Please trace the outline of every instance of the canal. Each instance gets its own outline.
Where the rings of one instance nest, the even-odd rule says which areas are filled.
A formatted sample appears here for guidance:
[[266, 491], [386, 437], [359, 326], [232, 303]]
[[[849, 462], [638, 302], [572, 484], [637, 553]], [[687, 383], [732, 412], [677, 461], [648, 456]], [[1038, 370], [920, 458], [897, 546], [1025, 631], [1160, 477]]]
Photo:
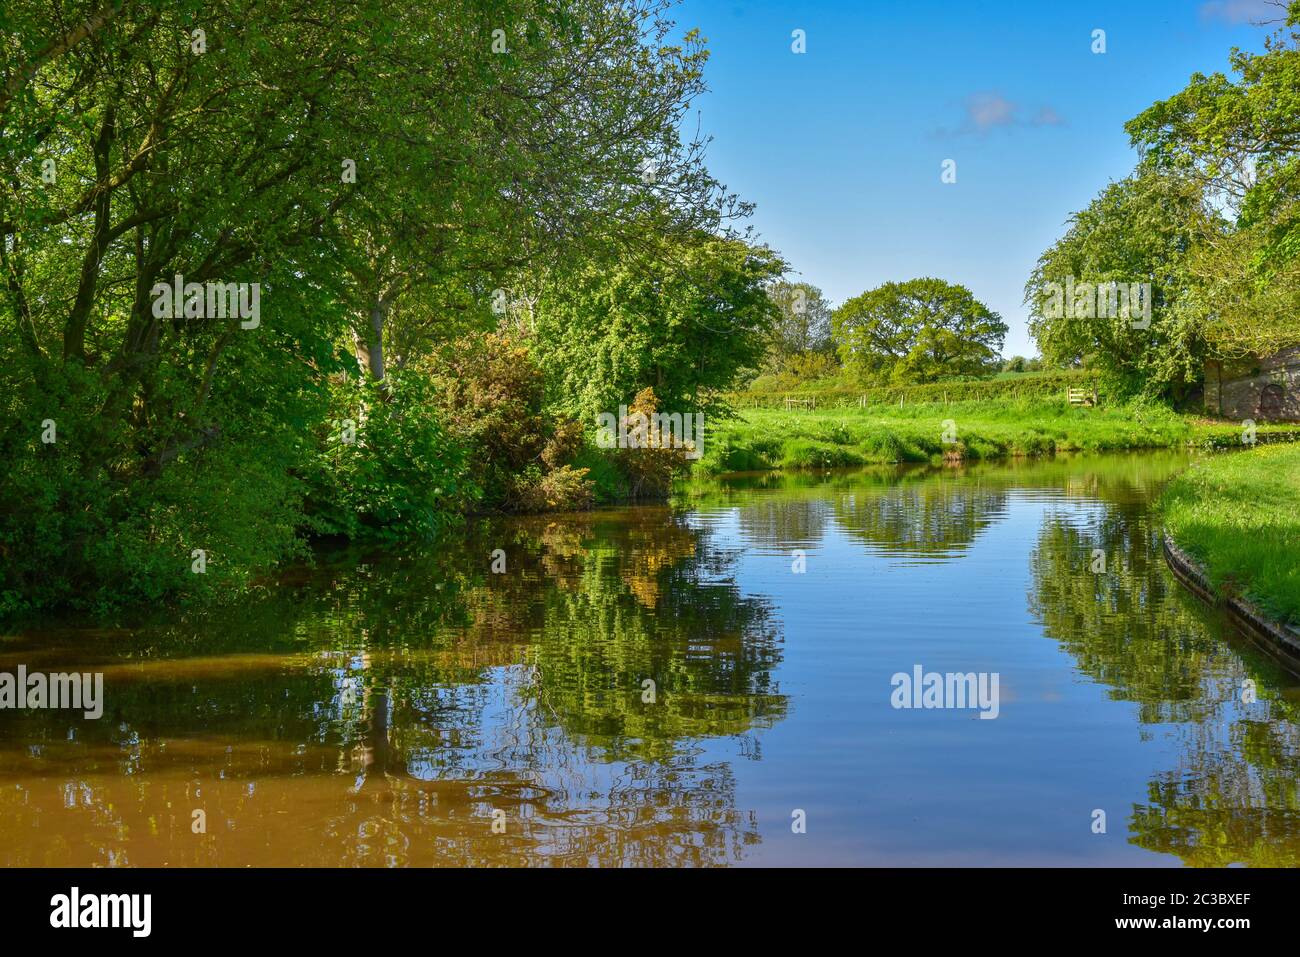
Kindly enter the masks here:
[[[103, 673], [103, 717], [53, 709], [0, 712], [0, 864], [11, 865], [731, 865], [760, 864], [1293, 865], [1300, 863], [1300, 682], [1179, 586], [1164, 563], [1152, 500], [1188, 458], [1172, 453], [739, 477], [685, 486], [672, 505], [486, 521], [432, 546], [332, 553], [263, 586], [251, 601], [116, 623], [15, 628], [0, 637], [0, 670]], [[896, 675], [996, 676], [997, 717], [941, 694], [937, 706], [897, 707]]]

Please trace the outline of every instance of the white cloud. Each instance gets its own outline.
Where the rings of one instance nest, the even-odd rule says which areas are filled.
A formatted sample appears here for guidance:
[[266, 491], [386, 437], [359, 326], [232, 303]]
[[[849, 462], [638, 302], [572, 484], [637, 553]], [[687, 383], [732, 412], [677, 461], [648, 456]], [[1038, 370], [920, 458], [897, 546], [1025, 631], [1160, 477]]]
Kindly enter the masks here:
[[971, 134], [985, 135], [995, 130], [1022, 127], [1061, 126], [1065, 122], [1053, 107], [1046, 105], [1040, 106], [1029, 118], [1025, 118], [1022, 105], [995, 91], [985, 91], [968, 95], [963, 102], [964, 118], [958, 130], [938, 130], [938, 135]]
[[1000, 94], [994, 92], [974, 93], [966, 99], [967, 125], [977, 131], [983, 133], [995, 128], [1015, 125], [1018, 106]]
[[1285, 20], [1285, 5], [1274, 0], [1205, 0], [1200, 7], [1200, 17], [1206, 21], [1220, 20], [1230, 24], [1260, 23]]

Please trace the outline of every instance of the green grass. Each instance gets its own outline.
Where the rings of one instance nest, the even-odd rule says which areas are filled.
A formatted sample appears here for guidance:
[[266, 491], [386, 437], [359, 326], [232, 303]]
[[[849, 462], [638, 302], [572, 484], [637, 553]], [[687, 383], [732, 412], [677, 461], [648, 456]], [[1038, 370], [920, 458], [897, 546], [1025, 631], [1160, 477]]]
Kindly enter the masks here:
[[1215, 455], [1192, 468], [1170, 484], [1159, 502], [1166, 527], [1175, 542], [1205, 567], [1214, 586], [1223, 594], [1241, 594], [1273, 617], [1295, 626], [1300, 624], [1300, 446], [1292, 444]]
[[[1113, 451], [1179, 447], [1194, 443], [1207, 447], [1240, 444], [1241, 426], [1233, 423], [1209, 423], [1178, 414], [1158, 404], [1089, 407], [1071, 406], [1062, 399], [1018, 399], [834, 408], [816, 411], [764, 409], [746, 409], [735, 418], [711, 424], [697, 469], [704, 474], [771, 469], [816, 468], [907, 462], [926, 462], [944, 458], [982, 459], [1029, 455], [1046, 455], [1064, 451]], [[1260, 426], [1259, 441], [1300, 437], [1300, 426]], [[956, 442], [944, 443], [944, 422], [951, 419], [956, 427]]]
[[849, 373], [801, 382], [785, 389], [776, 387], [783, 377], [764, 377], [757, 380], [747, 390], [730, 394], [729, 401], [737, 408], [784, 408], [786, 398], [815, 399], [819, 408], [856, 407], [863, 396], [873, 405], [921, 404], [942, 402], [1032, 399], [1042, 400], [1063, 399], [1068, 388], [1091, 388], [1097, 384], [1095, 374], [1084, 370], [1048, 370], [1030, 373], [1003, 373], [994, 378], [973, 380], [947, 380], [928, 384], [868, 386], [855, 382]]

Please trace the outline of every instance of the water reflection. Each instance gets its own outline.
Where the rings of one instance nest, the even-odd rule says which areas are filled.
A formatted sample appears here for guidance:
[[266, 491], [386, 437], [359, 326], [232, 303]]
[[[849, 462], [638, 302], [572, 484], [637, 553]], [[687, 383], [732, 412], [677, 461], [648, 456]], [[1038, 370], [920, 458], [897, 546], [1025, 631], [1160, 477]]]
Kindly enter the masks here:
[[[409, 557], [351, 556], [261, 603], [234, 611], [108, 633], [29, 633], [7, 642], [0, 664], [58, 667], [58, 661], [103, 670], [112, 692], [103, 720], [84, 723], [50, 711], [9, 714], [0, 725], [0, 857], [6, 864], [79, 863], [514, 863], [543, 861], [703, 865], [731, 862], [758, 837], [752, 816], [736, 811], [730, 767], [699, 759], [697, 739], [750, 733], [782, 718], [788, 706], [771, 673], [780, 661], [780, 632], [766, 600], [742, 595], [729, 577], [735, 557], [664, 508], [485, 527], [449, 550]], [[495, 546], [507, 551], [507, 574], [491, 574], [488, 555]], [[198, 807], [209, 815], [209, 833], [192, 836], [190, 815]], [[504, 832], [492, 830], [494, 812], [504, 812]]]
[[[1300, 818], [1294, 776], [1300, 757], [1300, 684], [1180, 589], [1165, 568], [1149, 501], [1186, 460], [1174, 454], [739, 478], [687, 489], [682, 509], [642, 508], [478, 524], [434, 549], [326, 555], [237, 607], [103, 627], [28, 628], [0, 639], [0, 668], [104, 670], [105, 717], [91, 722], [59, 712], [0, 712], [0, 864], [398, 865], [569, 864], [708, 866], [756, 861], [853, 863], [1093, 861], [1300, 864]], [[969, 662], [977, 654], [1002, 673], [1008, 698], [996, 723], [894, 713], [885, 704], [889, 673], [906, 663]], [[1100, 843], [1057, 806], [1095, 807], [1098, 793], [1122, 796], [1118, 845]], [[809, 806], [814, 827], [792, 839], [789, 808]], [[818, 554], [807, 575], [791, 574], [792, 550]], [[491, 573], [493, 549], [506, 552], [506, 573]], [[194, 810], [206, 813], [206, 833], [194, 833]]]
[[1300, 865], [1300, 811], [1296, 775], [1300, 762], [1300, 726], [1295, 679], [1274, 662], [1231, 635], [1219, 615], [1192, 602], [1168, 573], [1160, 553], [1159, 528], [1139, 503], [1123, 500], [1079, 523], [1057, 513], [1044, 522], [1032, 559], [1034, 587], [1029, 604], [1047, 634], [1068, 649], [1083, 673], [1108, 687], [1113, 698], [1136, 703], [1140, 724], [1167, 730], [1177, 742], [1177, 766], [1157, 773], [1149, 782], [1145, 801], [1134, 805], [1130, 824], [1131, 840], [1141, 847], [1176, 855], [1188, 864], [1222, 866], [1237, 863], [1267, 866]]

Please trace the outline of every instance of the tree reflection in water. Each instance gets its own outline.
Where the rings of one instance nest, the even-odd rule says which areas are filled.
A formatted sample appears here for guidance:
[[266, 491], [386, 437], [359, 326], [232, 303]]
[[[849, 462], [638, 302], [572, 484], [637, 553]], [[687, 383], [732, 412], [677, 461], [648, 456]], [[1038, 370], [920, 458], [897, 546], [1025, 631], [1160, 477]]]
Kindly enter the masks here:
[[[1295, 783], [1300, 747], [1297, 683], [1179, 588], [1164, 565], [1150, 499], [1186, 458], [1152, 455], [786, 476], [711, 483], [688, 491], [693, 511], [643, 508], [483, 523], [434, 548], [334, 555], [267, 585], [262, 601], [97, 629], [41, 627], [0, 641], [0, 667], [105, 672], [105, 717], [87, 722], [57, 711], [0, 713], [0, 864], [421, 865], [560, 863], [703, 866], [738, 862], [761, 842], [756, 800], [784, 800], [792, 782], [809, 802], [867, 792], [903, 760], [917, 779], [945, 781], [955, 745], [991, 748], [978, 720], [936, 737], [861, 704], [872, 661], [860, 642], [863, 601], [899, 628], [876, 630], [867, 651], [911, 655], [916, 632], [979, 644], [984, 638], [942, 586], [990, 591], [989, 568], [1029, 570], [1027, 608], [1014, 581], [1005, 624], [1053, 639], [1067, 654], [1034, 663], [1066, 683], [1082, 675], [1108, 690], [1088, 707], [1132, 704], [1139, 733], [1172, 745], [1150, 757], [1147, 788], [1128, 818], [1130, 844], [1197, 864], [1300, 864], [1300, 818]], [[1058, 734], [1096, 725], [1061, 709], [1023, 754], [999, 755], [998, 776], [970, 792], [1012, 802]], [[880, 564], [914, 567], [853, 593], [794, 591], [816, 577], [788, 575], [790, 549], [825, 549], [832, 537], [845, 582], [865, 581]], [[926, 784], [950, 840], [988, 847], [974, 804]], [[883, 827], [915, 820], [911, 805], [855, 806], [839, 824], [868, 847]], [[810, 696], [839, 694], [828, 707], [793, 710], [776, 676], [784, 667]], [[781, 608], [802, 608], [799, 662], [787, 663]], [[742, 556], [759, 563], [765, 597], [741, 588]], [[1075, 838], [1038, 829], [1022, 835], [1067, 855]], [[1087, 791], [1092, 780], [1059, 766], [1059, 794]], [[997, 565], [985, 565], [980, 547], [996, 528]], [[917, 628], [921, 602], [943, 628]], [[506, 552], [506, 574], [490, 572], [492, 550]], [[193, 810], [206, 811], [207, 833], [192, 833]], [[742, 803], [737, 792], [747, 774], [759, 783]], [[1244, 681], [1254, 681], [1259, 701], [1242, 701]], [[904, 850], [928, 849], [922, 827]], [[493, 831], [494, 812], [504, 812], [505, 832]], [[1089, 570], [1100, 551], [1106, 573]]]
[[[1292, 677], [1243, 639], [1225, 640], [1231, 629], [1220, 615], [1199, 605], [1171, 576], [1161, 555], [1159, 526], [1144, 506], [1121, 494], [1084, 524], [1059, 514], [1043, 524], [1031, 561], [1034, 582], [1029, 605], [1049, 636], [1062, 644], [1076, 660], [1079, 670], [1108, 687], [1113, 698], [1137, 704], [1140, 724], [1174, 734], [1178, 747], [1178, 765], [1157, 775], [1148, 784], [1146, 802], [1135, 805], [1129, 824], [1131, 842], [1148, 849], [1176, 855], [1188, 864], [1220, 866], [1236, 863], [1265, 866], [1300, 865], [1300, 819], [1296, 773], [1300, 765], [1300, 721]], [[1106, 556], [1105, 574], [1091, 572], [1096, 549]], [[1243, 701], [1246, 680], [1253, 682], [1258, 701]]]
[[[1, 725], [0, 854], [6, 864], [302, 863], [395, 864], [569, 863], [706, 865], [733, 862], [759, 837], [754, 816], [735, 809], [735, 782], [728, 763], [701, 758], [700, 740], [748, 734], [781, 719], [787, 706], [771, 675], [780, 658], [780, 635], [766, 600], [741, 595], [730, 577], [734, 556], [710, 546], [705, 534], [662, 509], [486, 525], [452, 548], [410, 556], [350, 556], [259, 602], [165, 625], [98, 633], [33, 634], [12, 644], [2, 663], [56, 661], [105, 672], [110, 704], [103, 721], [74, 723], [58, 712], [27, 713]], [[504, 547], [509, 574], [490, 574], [488, 554]], [[208, 814], [207, 834], [191, 834], [192, 808]], [[493, 812], [503, 811], [505, 833], [492, 830]], [[654, 702], [643, 701], [646, 680], [654, 681]]]

